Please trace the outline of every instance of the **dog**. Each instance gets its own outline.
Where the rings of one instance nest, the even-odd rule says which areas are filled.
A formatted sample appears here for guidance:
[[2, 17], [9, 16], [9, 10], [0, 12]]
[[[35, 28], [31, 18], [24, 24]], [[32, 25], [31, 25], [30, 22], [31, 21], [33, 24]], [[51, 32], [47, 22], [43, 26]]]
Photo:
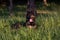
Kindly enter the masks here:
[[21, 24], [19, 22], [15, 22], [17, 23], [11, 25], [12, 30], [13, 29], [17, 29], [21, 27]]
[[27, 20], [26, 25], [27, 27], [32, 28], [36, 28], [35, 17], [33, 14], [31, 14], [29, 19]]

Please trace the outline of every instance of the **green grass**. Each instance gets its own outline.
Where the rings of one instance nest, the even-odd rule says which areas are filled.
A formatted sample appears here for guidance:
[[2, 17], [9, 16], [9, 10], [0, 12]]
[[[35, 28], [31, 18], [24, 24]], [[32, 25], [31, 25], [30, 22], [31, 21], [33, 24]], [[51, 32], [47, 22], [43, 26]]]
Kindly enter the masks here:
[[[24, 13], [26, 12], [24, 10], [26, 9], [24, 8], [24, 10], [22, 9], [20, 10], [21, 7], [19, 6], [20, 8], [16, 8], [16, 9], [14, 9], [15, 16], [12, 17], [9, 17], [8, 11], [7, 8], [2, 8], [0, 9], [0, 40], [60, 40], [60, 8], [59, 8], [60, 6], [57, 5], [55, 6], [51, 4], [51, 6], [49, 6], [50, 9], [50, 7], [53, 9], [54, 8], [55, 9], [56, 8], [56, 10], [52, 10], [56, 12], [53, 12], [50, 14], [48, 13], [48, 14], [40, 14], [36, 18], [37, 29], [30, 29], [26, 27], [22, 27], [17, 30], [14, 29], [11, 29], [11, 24], [14, 24], [15, 22], [25, 22], [26, 18], [25, 18], [25, 14]], [[48, 10], [47, 8], [46, 9], [45, 8], [41, 8], [46, 10]], [[22, 12], [21, 10], [23, 10]], [[16, 10], [16, 9], [18, 9]], [[24, 11], [24, 12], [23, 11]]]

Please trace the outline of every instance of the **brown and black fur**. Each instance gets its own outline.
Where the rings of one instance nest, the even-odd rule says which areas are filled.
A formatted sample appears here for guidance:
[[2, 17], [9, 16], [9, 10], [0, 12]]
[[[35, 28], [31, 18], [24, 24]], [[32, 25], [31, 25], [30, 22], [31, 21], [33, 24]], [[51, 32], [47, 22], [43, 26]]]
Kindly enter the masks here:
[[[34, 0], [28, 0], [27, 6], [27, 10], [26, 19], [26, 26], [29, 27], [29, 26], [32, 27], [36, 25], [35, 20], [36, 16], [36, 12]], [[28, 21], [31, 19], [34, 21], [32, 22]], [[35, 17], [30, 17], [33, 16]]]
[[19, 29], [22, 25], [18, 22], [17, 22], [11, 25], [12, 30], [13, 29]]

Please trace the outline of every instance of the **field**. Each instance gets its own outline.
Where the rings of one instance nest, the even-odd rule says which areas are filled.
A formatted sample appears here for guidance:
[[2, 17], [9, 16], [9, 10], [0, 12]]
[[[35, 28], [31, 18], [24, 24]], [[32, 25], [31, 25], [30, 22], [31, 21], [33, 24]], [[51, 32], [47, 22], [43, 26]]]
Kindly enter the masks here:
[[[40, 13], [37, 15], [36, 19], [37, 29], [30, 29], [24, 26], [23, 26], [17, 30], [15, 29], [11, 29], [11, 24], [14, 24], [16, 22], [21, 22], [22, 23], [26, 21], [25, 15], [26, 11], [26, 6], [22, 6], [18, 5], [14, 7], [14, 13], [13, 11], [14, 15], [10, 17], [8, 13], [9, 13], [8, 10], [9, 9], [5, 7], [1, 7], [0, 5], [0, 40], [60, 40], [60, 5], [53, 4], [49, 4], [51, 5], [47, 7], [41, 6], [43, 7], [39, 6], [41, 5], [37, 6], [37, 11], [40, 10], [41, 11], [42, 10], [44, 12], [44, 11], [48, 11], [48, 13]], [[39, 8], [38, 9], [38, 7], [39, 7]]]

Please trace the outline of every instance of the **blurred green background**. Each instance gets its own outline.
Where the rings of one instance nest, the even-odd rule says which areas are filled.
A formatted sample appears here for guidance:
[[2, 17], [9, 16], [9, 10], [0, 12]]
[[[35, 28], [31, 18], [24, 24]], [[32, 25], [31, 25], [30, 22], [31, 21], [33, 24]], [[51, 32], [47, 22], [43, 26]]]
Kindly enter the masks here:
[[[44, 6], [42, 1], [37, 0], [37, 2], [36, 2], [36, 9], [38, 11], [38, 16], [36, 18], [37, 29], [29, 29], [29, 28], [23, 26], [17, 30], [16, 29], [11, 29], [11, 24], [17, 23], [16, 22], [25, 22], [26, 21], [26, 17], [25, 16], [26, 16], [26, 7], [28, 6], [26, 4], [23, 4], [27, 2], [27, 0], [24, 1], [24, 0], [20, 0], [20, 2], [19, 2], [19, 0], [14, 0], [13, 4], [15, 4], [15, 5], [13, 6], [14, 8], [13, 8], [13, 13], [15, 14], [12, 17], [9, 16], [9, 10], [8, 7], [9, 7], [9, 5], [8, 6], [2, 6], [3, 5], [3, 3], [1, 3], [1, 0], [0, 0], [0, 40], [60, 40], [60, 4], [59, 4], [60, 1], [57, 0], [55, 1], [55, 0], [52, 0], [53, 1], [49, 0], [48, 4], [49, 4], [49, 6]], [[18, 4], [15, 4], [18, 1], [19, 3]], [[22, 5], [20, 4], [20, 2], [22, 3]], [[7, 0], [6, 2], [9, 1]], [[58, 2], [56, 3], [56, 2]], [[42, 13], [42, 12], [44, 12]], [[22, 2], [21, 2], [22, 1]], [[39, 1], [39, 2], [38, 2]], [[9, 3], [9, 2], [8, 2]], [[14, 2], [15, 2], [15, 3]], [[41, 11], [41, 12], [40, 12]]]

